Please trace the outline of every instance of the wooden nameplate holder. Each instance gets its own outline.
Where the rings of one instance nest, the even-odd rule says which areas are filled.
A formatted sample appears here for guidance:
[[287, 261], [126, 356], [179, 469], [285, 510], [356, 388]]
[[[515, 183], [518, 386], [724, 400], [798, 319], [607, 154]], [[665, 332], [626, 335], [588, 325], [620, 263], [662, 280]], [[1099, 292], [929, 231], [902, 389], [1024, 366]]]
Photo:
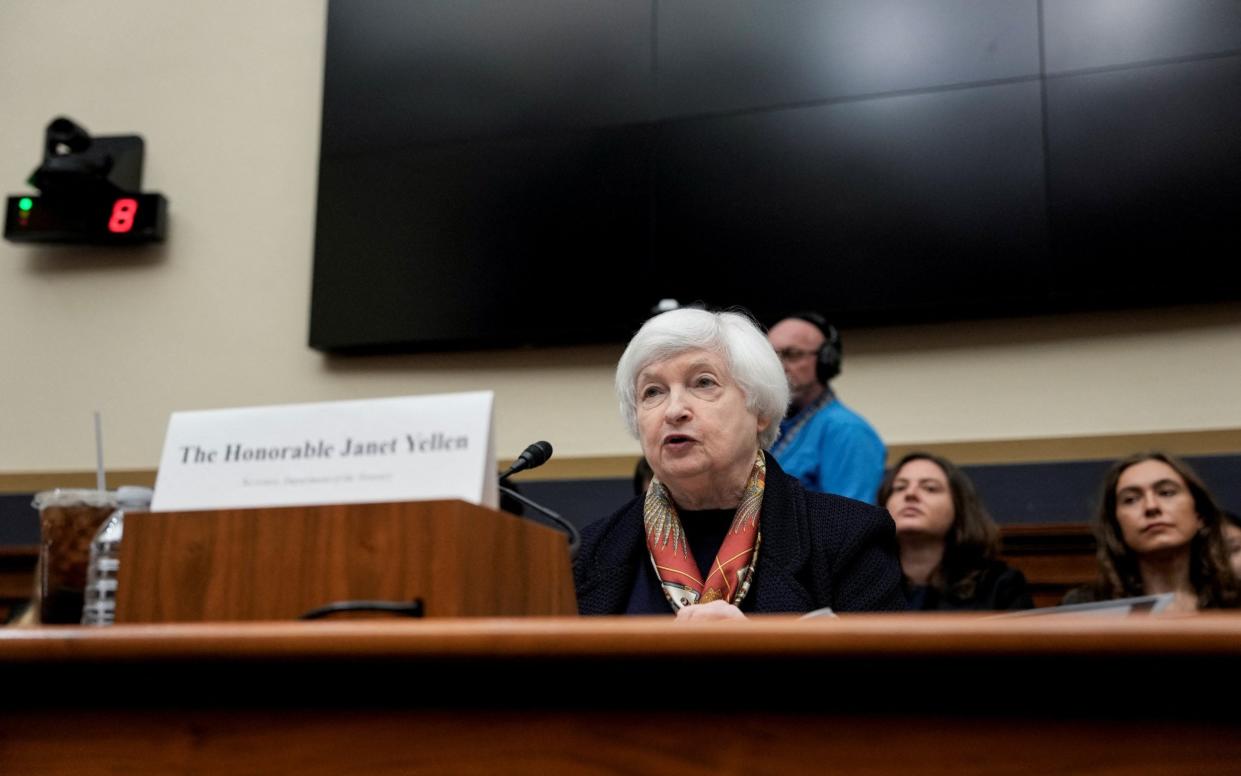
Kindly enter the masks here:
[[313, 609], [340, 601], [367, 600], [406, 602], [421, 599], [426, 617], [575, 615], [576, 609], [567, 539], [561, 532], [508, 514], [458, 500], [126, 514], [120, 554], [116, 623], [153, 623], [260, 620], [292, 620]]

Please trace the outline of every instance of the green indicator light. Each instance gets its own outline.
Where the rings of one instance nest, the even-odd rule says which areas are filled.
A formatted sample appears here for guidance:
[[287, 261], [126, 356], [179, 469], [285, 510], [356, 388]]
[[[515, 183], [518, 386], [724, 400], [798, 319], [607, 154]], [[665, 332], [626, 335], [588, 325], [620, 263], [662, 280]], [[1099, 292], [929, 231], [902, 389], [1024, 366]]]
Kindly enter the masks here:
[[24, 197], [19, 200], [18, 207], [23, 212], [28, 212], [32, 209], [33, 205], [33, 200], [28, 197]]

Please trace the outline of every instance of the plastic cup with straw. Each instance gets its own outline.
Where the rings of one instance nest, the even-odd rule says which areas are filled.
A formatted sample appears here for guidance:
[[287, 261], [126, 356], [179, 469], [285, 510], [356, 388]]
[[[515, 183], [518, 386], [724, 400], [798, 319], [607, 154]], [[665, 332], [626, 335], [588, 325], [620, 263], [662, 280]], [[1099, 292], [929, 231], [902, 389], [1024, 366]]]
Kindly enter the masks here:
[[80, 619], [91, 543], [99, 527], [117, 506], [115, 496], [107, 492], [102, 452], [101, 417], [97, 410], [94, 414], [97, 464], [96, 489], [76, 489], [60, 488], [35, 494], [34, 506], [40, 513], [41, 544], [40, 561], [40, 620], [45, 623], [78, 623]]

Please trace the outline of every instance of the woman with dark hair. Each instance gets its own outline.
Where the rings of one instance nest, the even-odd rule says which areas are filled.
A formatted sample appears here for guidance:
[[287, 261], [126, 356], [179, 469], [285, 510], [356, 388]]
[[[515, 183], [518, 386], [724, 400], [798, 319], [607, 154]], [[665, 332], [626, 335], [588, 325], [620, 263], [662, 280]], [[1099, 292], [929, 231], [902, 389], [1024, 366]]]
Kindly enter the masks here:
[[887, 472], [878, 492], [878, 503], [887, 508], [895, 524], [904, 581], [911, 610], [995, 610], [1026, 609], [1034, 607], [1023, 574], [999, 560], [999, 532], [966, 474], [945, 458], [925, 452], [909, 453]]
[[1095, 524], [1099, 578], [1093, 586], [1070, 591], [1064, 603], [1073, 603], [1169, 593], [1176, 596], [1168, 611], [1190, 611], [1213, 608], [1235, 608], [1238, 604], [1237, 582], [1230, 568], [1221, 529], [1222, 513], [1203, 482], [1185, 463], [1165, 453], [1152, 452], [1133, 455], [1114, 464], [1106, 475]]

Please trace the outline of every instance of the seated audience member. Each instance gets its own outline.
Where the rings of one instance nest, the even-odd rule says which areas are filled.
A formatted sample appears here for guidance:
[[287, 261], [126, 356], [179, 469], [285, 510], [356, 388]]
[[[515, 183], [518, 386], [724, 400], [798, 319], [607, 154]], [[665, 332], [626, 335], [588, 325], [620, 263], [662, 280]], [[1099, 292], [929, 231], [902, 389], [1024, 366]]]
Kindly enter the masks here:
[[1229, 566], [1221, 529], [1222, 513], [1200, 478], [1182, 461], [1160, 452], [1136, 454], [1114, 464], [1106, 475], [1095, 524], [1099, 577], [1094, 585], [1069, 591], [1064, 604], [1148, 595], [1172, 593], [1176, 596], [1168, 611], [1190, 611], [1213, 608], [1233, 608], [1239, 604], [1235, 578]]
[[1241, 581], [1241, 517], [1232, 512], [1223, 512], [1225, 519], [1222, 525], [1222, 531], [1229, 560], [1229, 564], [1235, 580]]
[[841, 372], [843, 352], [839, 333], [822, 315], [808, 310], [783, 319], [770, 329], [768, 338], [780, 359], [790, 387], [790, 403], [780, 426], [779, 437], [771, 452], [789, 474], [799, 479], [807, 489], [831, 493], [870, 502], [884, 474], [885, 446], [875, 429], [860, 415], [840, 401], [829, 382]]
[[629, 614], [676, 613], [681, 620], [741, 618], [743, 613], [888, 610], [905, 609], [892, 523], [884, 511], [850, 499], [807, 491], [767, 453], [788, 403], [788, 385], [778, 358], [755, 323], [743, 314], [680, 308], [649, 319], [632, 339], [618, 362], [615, 385], [625, 423], [639, 441], [655, 476], [646, 492], [612, 515], [585, 528], [574, 571], [579, 608], [583, 614]]
[[916, 452], [905, 455], [886, 475], [878, 494], [878, 503], [886, 507], [894, 520], [906, 590], [912, 610], [1004, 610], [1033, 608], [1024, 575], [999, 560], [999, 533], [967, 475], [950, 461], [930, 453]]

